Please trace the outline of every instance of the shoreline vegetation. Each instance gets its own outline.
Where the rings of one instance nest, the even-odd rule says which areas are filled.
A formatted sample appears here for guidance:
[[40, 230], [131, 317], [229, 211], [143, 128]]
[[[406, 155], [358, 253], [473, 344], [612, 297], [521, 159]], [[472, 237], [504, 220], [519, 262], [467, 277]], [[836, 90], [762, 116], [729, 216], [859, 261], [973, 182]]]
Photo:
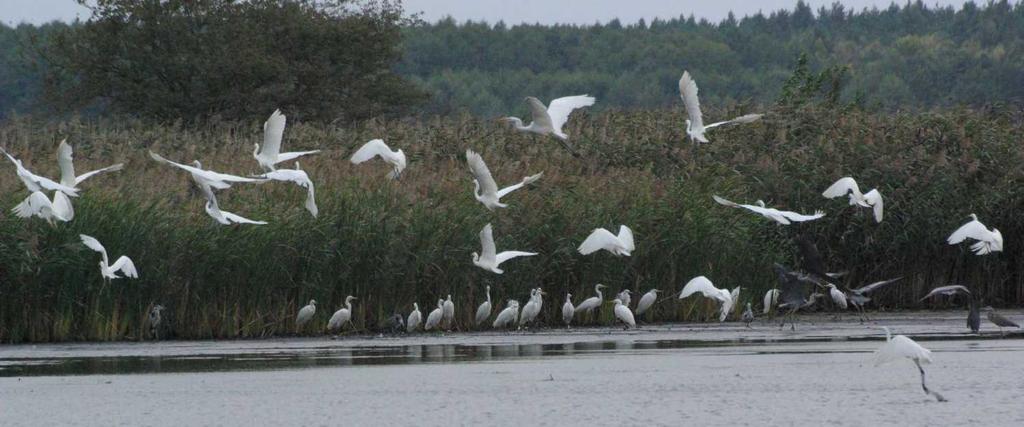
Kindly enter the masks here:
[[[223, 208], [270, 223], [264, 226], [234, 227], [216, 225], [202, 210], [202, 198], [190, 187], [187, 176], [148, 159], [150, 148], [175, 161], [199, 160], [214, 170], [243, 175], [258, 173], [250, 148], [262, 137], [261, 123], [213, 122], [198, 126], [115, 119], [44, 122], [15, 116], [0, 125], [0, 144], [41, 175], [56, 175], [56, 144], [67, 137], [81, 169], [124, 161], [125, 170], [91, 179], [74, 202], [75, 220], [54, 226], [0, 214], [0, 343], [137, 339], [145, 337], [148, 308], [162, 303], [173, 339], [252, 338], [294, 333], [294, 314], [311, 298], [320, 303], [308, 330], [318, 334], [347, 295], [358, 296], [352, 315], [356, 328], [372, 328], [394, 313], [407, 315], [415, 300], [424, 310], [450, 293], [455, 301], [458, 327], [466, 330], [488, 284], [497, 307], [510, 298], [524, 300], [537, 285], [549, 293], [540, 318], [554, 326], [566, 291], [577, 301], [590, 296], [595, 283], [642, 292], [654, 287], [674, 293], [693, 276], [705, 275], [721, 286], [743, 287], [736, 311], [752, 300], [755, 306], [776, 281], [770, 263], [797, 264], [793, 236], [807, 232], [822, 250], [830, 270], [851, 272], [841, 284], [852, 286], [903, 275], [905, 279], [875, 296], [874, 309], [948, 307], [956, 304], [917, 300], [931, 287], [955, 283], [969, 286], [993, 306], [1019, 305], [1024, 299], [1024, 266], [1018, 237], [1024, 235], [1024, 152], [1021, 108], [1007, 106], [928, 113], [875, 113], [829, 103], [777, 104], [760, 123], [717, 130], [711, 143], [695, 150], [685, 138], [683, 110], [577, 112], [566, 130], [582, 158], [574, 158], [554, 140], [521, 135], [495, 121], [467, 116], [368, 121], [350, 125], [290, 123], [284, 135], [288, 148], [325, 150], [302, 161], [316, 185], [320, 216], [314, 219], [301, 207], [305, 192], [287, 184], [238, 185], [219, 196]], [[485, 156], [498, 182], [518, 180], [526, 172], [545, 172], [542, 180], [509, 196], [509, 208], [495, 215], [476, 203], [464, 154], [467, 147]], [[980, 258], [944, 240], [972, 212], [1007, 235], [1005, 252]], [[876, 225], [869, 212], [820, 195], [832, 181], [848, 174], [886, 194], [886, 221]], [[470, 254], [478, 249], [480, 227], [492, 222], [499, 247], [514, 247], [542, 254], [510, 265], [502, 276], [473, 267]], [[742, 203], [762, 199], [776, 207], [799, 210], [824, 209], [828, 220], [785, 227], [714, 203], [713, 193]], [[636, 234], [636, 250], [631, 257], [580, 256], [575, 249], [592, 229], [628, 224]], [[350, 165], [347, 157], [364, 142], [379, 137], [409, 155], [409, 165], [399, 182], [389, 181], [383, 164]], [[96, 257], [76, 237], [83, 232], [99, 238], [110, 251], [131, 255], [141, 278], [104, 283], [96, 270]], [[716, 317], [711, 302], [668, 299], [654, 308], [657, 321], [700, 321]], [[0, 179], [0, 206], [6, 212], [28, 195], [16, 179]], [[611, 323], [611, 304], [602, 305], [603, 321]], [[707, 116], [729, 116], [729, 112], [711, 110]]]

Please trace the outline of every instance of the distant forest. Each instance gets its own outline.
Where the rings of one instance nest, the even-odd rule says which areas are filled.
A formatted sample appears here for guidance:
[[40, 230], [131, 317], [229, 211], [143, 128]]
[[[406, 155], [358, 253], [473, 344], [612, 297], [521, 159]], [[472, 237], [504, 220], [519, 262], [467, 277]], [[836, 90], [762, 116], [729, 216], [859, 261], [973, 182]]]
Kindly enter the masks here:
[[[685, 68], [697, 78], [704, 103], [770, 103], [777, 98], [801, 54], [806, 54], [812, 70], [836, 65], [847, 68], [843, 97], [869, 108], [922, 109], [1018, 102], [1024, 98], [1024, 6], [1004, 0], [977, 5], [969, 2], [961, 9], [928, 7], [921, 0], [878, 10], [853, 11], [838, 4], [815, 11], [801, 1], [792, 11], [780, 11], [714, 23], [689, 17], [624, 25], [616, 21], [598, 25], [504, 25], [445, 20], [435, 23], [416, 23], [402, 28], [402, 57], [395, 70], [431, 94], [421, 111], [440, 114], [467, 112], [488, 116], [523, 110], [523, 96], [532, 95], [543, 99], [586, 92], [599, 98], [598, 108], [651, 108], [678, 105], [676, 83]], [[13, 28], [0, 25], [0, 117], [12, 111], [36, 112], [44, 73], [39, 68], [34, 47], [45, 42], [49, 33], [65, 24], [56, 23], [38, 27], [23, 25]]]

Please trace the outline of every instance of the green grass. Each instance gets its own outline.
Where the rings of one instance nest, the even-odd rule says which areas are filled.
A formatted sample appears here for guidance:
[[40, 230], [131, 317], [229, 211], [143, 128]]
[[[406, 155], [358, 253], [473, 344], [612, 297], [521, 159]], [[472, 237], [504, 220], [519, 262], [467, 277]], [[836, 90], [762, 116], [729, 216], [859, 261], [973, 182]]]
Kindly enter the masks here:
[[[584, 156], [573, 159], [555, 141], [516, 134], [492, 121], [461, 117], [364, 123], [350, 127], [290, 124], [285, 135], [287, 149], [323, 148], [326, 152], [300, 160], [316, 184], [320, 217], [314, 220], [302, 207], [305, 191], [289, 184], [238, 185], [219, 194], [222, 209], [271, 223], [265, 226], [221, 226], [208, 217], [184, 174], [148, 159], [147, 148], [176, 161], [202, 160], [205, 167], [237, 174], [256, 173], [251, 143], [261, 141], [260, 123], [214, 123], [201, 128], [124, 121], [42, 123], [19, 118], [0, 125], [0, 143], [38, 174], [57, 176], [54, 149], [61, 138], [70, 139], [79, 171], [125, 161], [125, 171], [91, 179], [74, 202], [76, 219], [56, 226], [0, 214], [0, 342], [141, 339], [151, 305], [164, 304], [172, 335], [181, 338], [259, 337], [294, 332], [293, 316], [311, 297], [318, 301], [318, 313], [308, 331], [320, 331], [348, 294], [357, 296], [353, 320], [358, 328], [370, 328], [395, 311], [406, 315], [417, 300], [426, 316], [438, 297], [454, 296], [459, 323], [467, 326], [489, 283], [498, 308], [510, 297], [525, 301], [531, 287], [542, 286], [549, 294], [542, 317], [556, 323], [567, 290], [577, 302], [591, 295], [595, 282], [642, 292], [654, 287], [673, 292], [693, 276], [706, 275], [720, 286], [744, 286], [738, 311], [749, 298], [755, 306], [774, 281], [771, 262], [795, 263], [794, 232], [811, 232], [834, 270], [848, 270], [851, 285], [901, 275], [908, 278], [876, 297], [887, 308], [915, 307], [926, 288], [956, 282], [972, 285], [993, 305], [1017, 305], [1024, 299], [1024, 258], [1021, 253], [1024, 150], [1019, 110], [959, 111], [925, 114], [875, 114], [808, 107], [773, 112], [756, 125], [714, 130], [711, 144], [695, 150], [684, 140], [682, 111], [616, 112], [575, 116], [567, 130]], [[492, 213], [474, 200], [464, 149], [481, 151], [500, 185], [543, 170], [539, 183], [509, 196], [510, 208]], [[978, 258], [943, 241], [972, 211], [1007, 237], [1004, 253]], [[866, 210], [849, 208], [844, 200], [826, 200], [819, 195], [833, 180], [851, 174], [867, 189], [879, 187], [886, 199], [886, 221], [876, 225]], [[574, 249], [594, 227], [616, 228], [627, 223], [636, 233], [637, 248], [632, 257], [618, 259], [604, 252], [583, 258]], [[772, 206], [805, 212], [822, 209], [829, 214], [821, 220], [788, 228], [712, 202], [712, 193], [743, 203], [763, 199]], [[406, 151], [410, 165], [399, 183], [385, 179], [388, 167], [376, 161], [354, 167], [346, 159], [357, 146], [377, 136]], [[499, 248], [539, 251], [541, 256], [511, 261], [500, 277], [472, 266], [469, 253], [479, 250], [478, 231], [490, 221]], [[97, 256], [78, 242], [80, 232], [97, 237], [114, 257], [127, 254], [137, 263], [141, 278], [102, 283]], [[659, 320], [704, 320], [714, 318], [713, 305], [699, 301], [667, 302], [658, 307]], [[7, 161], [0, 168], [0, 206], [6, 212], [27, 195]]]

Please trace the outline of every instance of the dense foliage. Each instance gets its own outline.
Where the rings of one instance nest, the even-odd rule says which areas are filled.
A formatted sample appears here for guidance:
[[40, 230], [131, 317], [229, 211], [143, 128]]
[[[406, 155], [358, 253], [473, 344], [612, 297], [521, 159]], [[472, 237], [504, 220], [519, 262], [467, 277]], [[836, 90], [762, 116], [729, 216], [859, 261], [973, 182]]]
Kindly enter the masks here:
[[53, 104], [77, 108], [99, 101], [118, 112], [162, 119], [204, 118], [216, 115], [225, 118], [249, 118], [279, 107], [288, 109], [293, 117], [326, 121], [338, 119], [357, 120], [402, 110], [421, 99], [422, 94], [389, 70], [399, 56], [400, 26], [405, 23], [400, 6], [391, 2], [363, 3], [359, 10], [350, 0], [258, 0], [239, 2], [228, 0], [108, 0], [97, 3], [88, 22], [62, 30], [49, 40], [43, 54], [48, 61], [47, 88]]
[[928, 7], [920, 0], [880, 10], [855, 11], [837, 5], [815, 11], [801, 1], [793, 11], [782, 11], [713, 23], [691, 17], [623, 25], [616, 21], [593, 26], [489, 25], [485, 23], [459, 23], [449, 20], [406, 28], [403, 40], [405, 55], [399, 69], [402, 74], [411, 76], [434, 93], [433, 112], [464, 111], [493, 116], [521, 110], [524, 93], [546, 99], [582, 92], [597, 96], [599, 108], [658, 107], [678, 104], [676, 83], [683, 69], [688, 69], [700, 83], [703, 99], [709, 103], [746, 101], [769, 102], [778, 95], [781, 81], [787, 77], [800, 53], [807, 53], [813, 67], [836, 65], [848, 67], [851, 80], [843, 97], [892, 110], [966, 104], [974, 105], [1024, 100], [1024, 4], [999, 0], [979, 6], [969, 2], [961, 9]]

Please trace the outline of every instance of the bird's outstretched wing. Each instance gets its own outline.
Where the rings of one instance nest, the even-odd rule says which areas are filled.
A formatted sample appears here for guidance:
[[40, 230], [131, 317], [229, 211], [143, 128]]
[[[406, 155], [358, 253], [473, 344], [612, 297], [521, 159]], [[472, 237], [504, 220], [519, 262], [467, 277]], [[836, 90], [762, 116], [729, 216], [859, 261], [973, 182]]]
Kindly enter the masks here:
[[91, 249], [102, 254], [103, 261], [108, 263], [108, 257], [106, 251], [104, 247], [98, 240], [93, 237], [84, 234], [80, 234], [80, 238], [83, 244], [84, 244]]
[[985, 241], [991, 238], [991, 232], [987, 230], [984, 224], [975, 219], [963, 225], [952, 233], [946, 241], [951, 245], [963, 242], [967, 237], [975, 240]]
[[74, 209], [68, 196], [61, 192], [57, 191], [54, 194], [52, 205], [52, 213], [57, 219], [65, 222], [70, 221], [75, 217]]
[[138, 273], [136, 268], [134, 264], [130, 258], [126, 256], [120, 256], [110, 267], [112, 271], [116, 271], [120, 270], [124, 275], [125, 277], [132, 278], [138, 278]]
[[45, 209], [54, 210], [51, 202], [43, 192], [37, 191], [32, 193], [12, 209], [12, 211], [18, 218], [28, 218], [32, 216], [38, 215]]
[[903, 276], [894, 278], [882, 281], [878, 281], [861, 287], [856, 289], [851, 289], [850, 291], [858, 294], [863, 295], [895, 282], [901, 280]]
[[489, 223], [483, 227], [479, 234], [479, 238], [481, 243], [481, 253], [480, 257], [483, 259], [496, 259], [496, 246], [494, 242], [492, 225]]
[[699, 129], [704, 127], [698, 96], [698, 88], [696, 83], [687, 71], [685, 70], [678, 83], [680, 95], [684, 103], [692, 128]]
[[261, 183], [267, 180], [264, 178], [249, 178], [216, 172], [202, 169], [195, 167], [182, 164], [166, 159], [154, 152], [150, 151], [150, 156], [156, 161], [182, 169], [211, 182], [209, 184], [215, 188], [222, 189], [229, 187], [217, 182], [228, 183]]
[[16, 166], [17, 174], [25, 180], [33, 182], [40, 187], [52, 191], [60, 191], [71, 197], [78, 197], [77, 189], [54, 181], [48, 178], [34, 174], [23, 166], [22, 162], [12, 156], [4, 149], [0, 146], [0, 151]]
[[728, 125], [745, 124], [754, 122], [762, 118], [764, 114], [747, 114], [732, 119], [730, 120], [713, 123], [705, 126], [705, 130], [714, 128], [719, 126]]
[[233, 213], [221, 210], [221, 214], [225, 219], [232, 223], [244, 224], [263, 225], [268, 223], [265, 221], [257, 221], [248, 219], [240, 216]]
[[628, 227], [624, 225], [620, 225], [619, 234], [618, 232], [617, 238], [623, 245], [628, 252], [631, 252], [635, 250], [634, 236], [632, 230]]
[[387, 144], [381, 139], [375, 139], [366, 143], [353, 154], [350, 159], [351, 163], [355, 164], [359, 164], [371, 159], [376, 156], [384, 157], [391, 153], [391, 150]]
[[511, 192], [523, 187], [524, 186], [531, 184], [541, 178], [544, 172], [530, 176], [524, 177], [522, 181], [516, 184], [503, 188], [496, 193], [498, 198], [503, 197]]
[[952, 295], [960, 293], [965, 295], [970, 296], [971, 294], [970, 290], [964, 286], [960, 285], [948, 285], [939, 287], [933, 289], [921, 299], [922, 301], [936, 295]]
[[720, 197], [716, 195], [713, 195], [713, 199], [718, 203], [726, 206], [735, 207], [742, 207], [744, 206]]
[[283, 132], [286, 126], [286, 118], [279, 109], [274, 111], [264, 124], [264, 135], [263, 144], [260, 148], [259, 156], [271, 160], [278, 160], [283, 137]]
[[479, 154], [471, 150], [466, 150], [466, 158], [471, 172], [481, 187], [481, 192], [485, 194], [497, 194], [498, 190], [497, 185], [485, 162]]
[[884, 204], [883, 199], [881, 193], [877, 189], [873, 189], [864, 195], [865, 199], [868, 204], [872, 206], [874, 215], [876, 222], [880, 223], [882, 221], [884, 212]]
[[537, 255], [538, 254], [533, 252], [515, 251], [506, 251], [499, 253], [495, 256], [496, 264], [501, 264], [510, 259], [518, 257], [531, 256]]
[[588, 255], [602, 249], [616, 246], [621, 243], [619, 239], [609, 231], [603, 228], [593, 229], [591, 234], [584, 240], [578, 248], [579, 253], [583, 255]]
[[547, 109], [548, 114], [551, 120], [551, 124], [554, 132], [558, 135], [565, 136], [562, 130], [562, 128], [567, 121], [571, 113], [576, 109], [584, 107], [591, 106], [595, 103], [595, 98], [587, 95], [573, 96], [558, 98], [551, 101]]
[[119, 163], [107, 167], [85, 173], [76, 177], [75, 180], [75, 186], [81, 183], [87, 179], [95, 175], [103, 173], [119, 171], [123, 169], [123, 163]]
[[801, 222], [815, 220], [821, 218], [825, 216], [824, 212], [819, 210], [812, 215], [806, 215], [794, 212], [788, 211], [779, 211], [780, 215], [784, 216], [784, 217], [793, 222]]
[[852, 190], [856, 195], [861, 195], [857, 182], [851, 177], [843, 177], [836, 181], [823, 192], [822, 195], [827, 198], [834, 198], [844, 196], [848, 194]]
[[715, 299], [721, 302], [726, 302], [729, 298], [729, 294], [724, 293], [713, 285], [711, 281], [704, 276], [699, 276], [690, 280], [683, 288], [679, 295], [679, 299], [683, 299], [693, 294], [698, 292], [706, 297]]
[[546, 106], [538, 99], [534, 97], [527, 97], [526, 100], [531, 111], [532, 120], [534, 124], [543, 129], [554, 129], [553, 125], [553, 121]]

